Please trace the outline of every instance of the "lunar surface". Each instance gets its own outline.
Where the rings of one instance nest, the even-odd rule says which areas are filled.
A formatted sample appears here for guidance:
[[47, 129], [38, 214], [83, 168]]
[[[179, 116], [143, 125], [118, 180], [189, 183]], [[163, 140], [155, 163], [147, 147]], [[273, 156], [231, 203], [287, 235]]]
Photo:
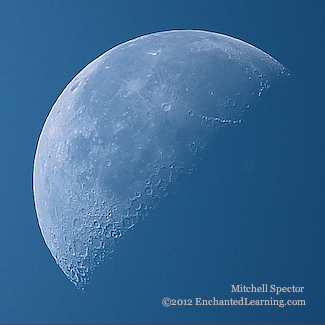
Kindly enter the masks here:
[[40, 135], [35, 158], [33, 180], [35, 204], [39, 224], [45, 241], [55, 260], [69, 280], [81, 289], [88, 282], [94, 270], [113, 250], [120, 237], [147, 215], [150, 211], [168, 192], [168, 185], [175, 181], [180, 173], [187, 173], [192, 170], [204, 150], [209, 150], [209, 139], [217, 136], [220, 128], [240, 123], [246, 110], [277, 80], [288, 73], [280, 63], [267, 54], [253, 46], [234, 38], [211, 32], [186, 30], [162, 32], [143, 36], [114, 47], [89, 64], [72, 80], [59, 97], [51, 110]]

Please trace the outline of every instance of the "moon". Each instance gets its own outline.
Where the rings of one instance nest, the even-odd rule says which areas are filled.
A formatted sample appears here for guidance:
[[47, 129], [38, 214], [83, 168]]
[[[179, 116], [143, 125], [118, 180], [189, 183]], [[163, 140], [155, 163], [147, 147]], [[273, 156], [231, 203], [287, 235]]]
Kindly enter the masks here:
[[288, 75], [288, 71], [277, 61], [269, 55], [253, 46], [235, 38], [211, 32], [192, 30], [178, 30], [150, 34], [129, 41], [111, 49], [86, 66], [66, 87], [53, 106], [46, 120], [40, 136], [34, 160], [33, 185], [35, 205], [40, 228], [46, 244], [57, 263], [68, 278], [79, 288], [83, 288], [89, 281], [94, 270], [113, 250], [119, 238], [149, 214], [163, 196], [167, 196], [169, 184], [175, 182], [181, 173], [189, 173], [206, 150], [211, 150], [209, 143], [223, 127], [240, 124], [244, 114], [253, 102], [264, 94], [278, 79]]

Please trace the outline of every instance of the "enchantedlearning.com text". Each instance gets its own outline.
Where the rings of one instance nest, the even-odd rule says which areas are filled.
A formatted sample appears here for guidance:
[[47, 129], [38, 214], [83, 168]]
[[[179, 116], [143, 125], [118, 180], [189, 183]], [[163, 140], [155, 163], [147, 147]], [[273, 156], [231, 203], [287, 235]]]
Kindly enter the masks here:
[[277, 306], [281, 308], [285, 306], [302, 306], [306, 305], [305, 300], [282, 300], [270, 298], [271, 299], [252, 299], [244, 297], [240, 297], [239, 299], [217, 299], [214, 297], [211, 299], [196, 298], [192, 299], [172, 299], [166, 296], [162, 301], [162, 305], [166, 307], [173, 306]]

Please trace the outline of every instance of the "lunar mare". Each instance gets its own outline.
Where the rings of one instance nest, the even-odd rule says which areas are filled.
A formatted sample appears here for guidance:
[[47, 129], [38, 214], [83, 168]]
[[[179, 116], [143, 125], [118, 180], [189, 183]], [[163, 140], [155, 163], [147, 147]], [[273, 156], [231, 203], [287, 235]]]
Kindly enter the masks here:
[[42, 130], [35, 155], [33, 181], [36, 211], [43, 237], [52, 255], [68, 278], [79, 287], [83, 287], [88, 281], [96, 266], [112, 252], [119, 238], [145, 216], [168, 191], [168, 185], [176, 180], [180, 172], [189, 172], [201, 155], [201, 151], [208, 149], [209, 138], [216, 136], [215, 130], [227, 125], [240, 123], [244, 113], [255, 99], [260, 97], [275, 81], [289, 73], [280, 63], [267, 54], [253, 46], [234, 38], [210, 32], [185, 30], [162, 32], [143, 36], [114, 47], [89, 64], [72, 80], [59, 97], [52, 108]]

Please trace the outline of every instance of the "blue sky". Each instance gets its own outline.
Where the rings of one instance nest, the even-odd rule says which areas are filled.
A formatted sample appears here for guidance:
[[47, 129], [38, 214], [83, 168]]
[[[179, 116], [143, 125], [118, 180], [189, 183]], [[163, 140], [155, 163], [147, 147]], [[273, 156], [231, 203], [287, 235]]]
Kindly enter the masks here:
[[[0, 12], [0, 138], [1, 154], [0, 165], [1, 196], [0, 235], [2, 245], [0, 265], [0, 323], [314, 323], [324, 323], [324, 203], [325, 193], [324, 152], [324, 95], [325, 5], [323, 1], [186, 0], [174, 1], [84, 1], [12, 0], [2, 1]], [[203, 170], [174, 186], [166, 200], [141, 224], [121, 242], [112, 259], [99, 269], [92, 284], [82, 293], [69, 282], [54, 261], [41, 236], [33, 203], [32, 182], [33, 161], [39, 135], [50, 109], [61, 92], [74, 76], [92, 60], [114, 46], [144, 34], [170, 29], [199, 29], [217, 32], [239, 38], [260, 48], [277, 59], [289, 69], [292, 75], [289, 83], [271, 94], [261, 111], [251, 112], [239, 129], [222, 132], [216, 150], [208, 154], [211, 175]], [[303, 286], [307, 289], [298, 298], [306, 300], [306, 306], [278, 308], [250, 306], [242, 307], [162, 307], [161, 300], [166, 296], [173, 298], [214, 297], [231, 299], [230, 285], [252, 283], [285, 286]]]

